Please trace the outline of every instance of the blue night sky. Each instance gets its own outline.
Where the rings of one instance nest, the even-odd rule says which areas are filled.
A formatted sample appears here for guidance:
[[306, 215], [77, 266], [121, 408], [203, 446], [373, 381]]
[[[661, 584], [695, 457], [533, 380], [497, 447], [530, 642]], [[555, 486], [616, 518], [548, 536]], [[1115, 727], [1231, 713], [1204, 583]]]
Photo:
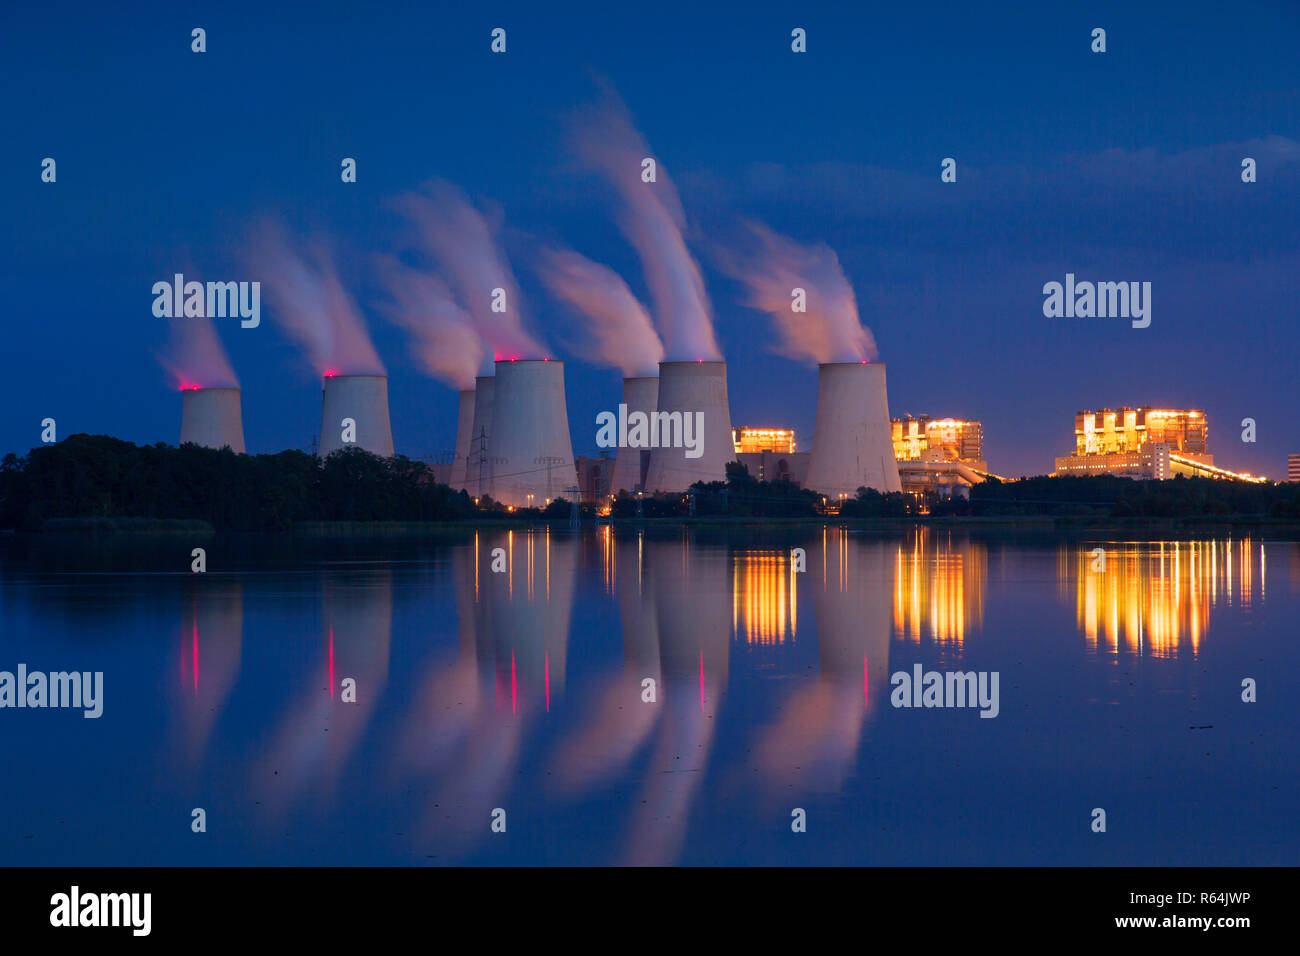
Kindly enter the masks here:
[[[5, 374], [0, 377], [0, 452], [37, 445], [42, 418], [55, 417], [61, 438], [83, 430], [144, 442], [177, 440], [181, 404], [156, 356], [165, 343], [165, 321], [152, 316], [152, 282], [191, 269], [208, 278], [253, 279], [238, 263], [250, 224], [271, 215], [296, 232], [330, 235], [390, 373], [394, 443], [412, 457], [438, 453], [454, 442], [456, 394], [418, 369], [403, 333], [376, 312], [368, 261], [392, 248], [399, 224], [388, 201], [435, 175], [500, 208], [529, 323], [565, 358], [575, 454], [594, 454], [595, 414], [618, 404], [620, 372], [591, 364], [564, 346], [573, 320], [546, 295], [527, 266], [537, 239], [557, 240], [615, 268], [646, 299], [638, 260], [614, 224], [614, 208], [575, 167], [564, 119], [596, 97], [595, 77], [609, 80], [681, 194], [727, 362], [734, 423], [794, 425], [805, 450], [813, 434], [816, 370], [778, 355], [770, 319], [743, 306], [744, 290], [712, 268], [708, 249], [748, 216], [804, 242], [825, 242], [837, 251], [888, 368], [891, 412], [980, 418], [991, 469], [1005, 475], [1046, 473], [1071, 446], [1075, 410], [1141, 404], [1206, 408], [1217, 462], [1278, 477], [1300, 442], [1296, 395], [1300, 283], [1300, 4], [1100, 3], [897, 5], [776, 3], [421, 4], [394, 11], [377, 4], [105, 4], [7, 4], [0, 16], [0, 87], [4, 132], [0, 154], [0, 293], [3, 297]], [[301, 351], [268, 317], [254, 330], [220, 319], [218, 328], [241, 380], [249, 451], [307, 447], [319, 424], [319, 381]], [[1152, 325], [1136, 330], [1124, 319], [1044, 318], [1042, 286], [1070, 272], [1082, 279], [1151, 281]], [[358, 159], [358, 183], [340, 183], [342, 157]], [[489, 32], [507, 28], [508, 53], [491, 55]], [[190, 53], [190, 29], [207, 29], [208, 53]], [[791, 28], [807, 29], [808, 54], [790, 52]], [[957, 158], [958, 183], [941, 184], [939, 162]], [[1090, 30], [1106, 28], [1108, 53], [1090, 53]], [[1242, 444], [1239, 421], [1257, 420], [1258, 444]], [[1258, 161], [1258, 183], [1241, 183], [1242, 157]], [[41, 183], [40, 161], [56, 158], [58, 183]]]

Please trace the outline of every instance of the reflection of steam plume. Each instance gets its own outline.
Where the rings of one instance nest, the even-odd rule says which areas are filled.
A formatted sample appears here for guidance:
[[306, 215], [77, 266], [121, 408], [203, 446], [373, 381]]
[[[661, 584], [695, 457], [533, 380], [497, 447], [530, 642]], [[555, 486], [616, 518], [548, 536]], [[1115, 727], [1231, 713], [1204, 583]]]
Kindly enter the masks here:
[[178, 704], [185, 729], [187, 755], [192, 763], [197, 763], [206, 750], [211, 733], [238, 676], [242, 653], [243, 608], [242, 589], [238, 581], [227, 583], [218, 578], [207, 586], [195, 586], [183, 619], [184, 625], [180, 645], [180, 677], [181, 693]]
[[[324, 638], [321, 659], [313, 665], [320, 668], [312, 690], [286, 717], [256, 772], [259, 786], [273, 780], [276, 788], [268, 793], [268, 810], [281, 811], [308, 793], [322, 796], [331, 794], [384, 692], [388, 680], [392, 622], [392, 576], [387, 569], [367, 574], [353, 570], [346, 577], [326, 576], [323, 604]], [[355, 680], [355, 703], [342, 700], [342, 682], [348, 678]]]
[[646, 311], [617, 273], [572, 251], [547, 250], [543, 255], [541, 277], [555, 296], [575, 309], [590, 321], [594, 344], [589, 357], [620, 368], [626, 377], [657, 376], [658, 363], [663, 357], [663, 347]]
[[159, 356], [159, 361], [172, 375], [175, 386], [181, 389], [206, 388], [239, 388], [239, 382], [211, 319], [204, 317], [190, 317], [168, 319], [168, 345]]
[[[720, 268], [749, 287], [749, 305], [772, 316], [783, 339], [780, 351], [790, 357], [819, 363], [874, 361], [877, 353], [872, 333], [860, 323], [855, 294], [845, 276], [834, 251], [825, 245], [804, 246], [755, 222], [748, 223], [757, 248], [741, 254], [724, 251], [718, 256]], [[793, 311], [793, 289], [804, 288], [806, 295], [806, 312]]]
[[[644, 560], [644, 537], [639, 533], [634, 539], [617, 541], [610, 555], [621, 619], [624, 649], [624, 666], [620, 673], [609, 679], [589, 719], [582, 721], [582, 731], [558, 752], [551, 781], [555, 788], [569, 795], [579, 793], [623, 772], [654, 729], [663, 708], [657, 697], [647, 701], [644, 681], [651, 680], [656, 689], [662, 684], [657, 623], [653, 596]], [[611, 534], [607, 525], [602, 533]]]
[[[578, 546], [575, 540], [553, 535], [548, 529], [539, 531], [507, 532], [502, 536], [482, 537], [478, 557], [480, 600], [478, 604], [477, 634], [482, 647], [491, 651], [502, 692], [502, 706], [513, 711], [539, 706], [549, 709], [552, 700], [562, 693], [565, 680], [568, 630], [574, 595]], [[499, 546], [505, 550], [506, 571], [491, 573], [492, 551]]]
[[295, 251], [283, 231], [268, 223], [257, 235], [249, 255], [250, 265], [269, 277], [265, 283], [274, 314], [285, 330], [303, 345], [319, 374], [383, 375], [385, 371], [356, 305], [341, 283], [331, 256], [321, 243], [314, 243], [302, 252]]
[[383, 256], [376, 261], [380, 280], [390, 300], [381, 307], [387, 317], [410, 332], [415, 356], [429, 374], [460, 391], [473, 389], [476, 372], [484, 358], [485, 348], [473, 328], [469, 314], [457, 304], [449, 288], [439, 279], [406, 266], [393, 256]]
[[[456, 662], [430, 679], [418, 713], [428, 722], [416, 728], [404, 749], [407, 766], [434, 775], [428, 808], [419, 828], [425, 840], [436, 840], [441, 853], [456, 852], [488, 832], [484, 822], [491, 807], [505, 805], [530, 719], [545, 714], [564, 692], [568, 630], [575, 588], [578, 543], [543, 532], [510, 532], [476, 533], [469, 548], [454, 552], [462, 646]], [[493, 572], [493, 549], [505, 550], [506, 571]]]
[[660, 165], [656, 170], [656, 182], [642, 182], [642, 160], [653, 156], [644, 140], [632, 125], [626, 111], [613, 92], [608, 92], [604, 103], [577, 124], [576, 143], [581, 160], [608, 180], [625, 204], [618, 218], [621, 230], [639, 254], [669, 360], [720, 360], [722, 356], [714, 334], [710, 306], [701, 273], [682, 236], [686, 221], [676, 190]]
[[707, 769], [722, 691], [726, 687], [730, 644], [728, 561], [725, 549], [698, 545], [690, 538], [679, 541], [645, 543], [644, 565], [655, 606], [663, 681], [659, 696], [664, 709], [646, 777], [646, 785], [631, 824], [627, 861], [635, 865], [662, 865], [676, 860], [684, 839], [692, 805]]
[[866, 714], [882, 705], [888, 692], [888, 661], [891, 621], [890, 581], [893, 561], [885, 543], [850, 537], [844, 529], [823, 528], [820, 540], [807, 546], [808, 574], [799, 576], [812, 591], [821, 669], [820, 679], [793, 692], [782, 707], [779, 718], [761, 734], [755, 748], [757, 766], [776, 797], [787, 799], [789, 787], [805, 787], [825, 792], [839, 789], [855, 758]]
[[[494, 359], [548, 358], [545, 347], [526, 331], [521, 320], [521, 298], [515, 279], [502, 249], [486, 219], [457, 188], [446, 182], [435, 180], [425, 186], [423, 193], [403, 195], [396, 205], [415, 223], [421, 243], [438, 263], [451, 282], [460, 303], [469, 313], [481, 338], [492, 348]], [[506, 298], [504, 311], [493, 311], [494, 292], [502, 289]]]

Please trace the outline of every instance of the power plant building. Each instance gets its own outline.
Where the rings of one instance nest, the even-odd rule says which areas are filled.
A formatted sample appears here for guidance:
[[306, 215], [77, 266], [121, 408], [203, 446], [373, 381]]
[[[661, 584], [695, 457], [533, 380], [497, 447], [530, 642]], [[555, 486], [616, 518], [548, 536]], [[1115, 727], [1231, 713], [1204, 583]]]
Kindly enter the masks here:
[[891, 420], [892, 440], [897, 461], [959, 461], [978, 466], [978, 470], [986, 470], [982, 449], [982, 422], [949, 418], [935, 419], [924, 415], [916, 418], [908, 416]]
[[1075, 449], [1073, 454], [1055, 458], [1055, 473], [1059, 475], [1112, 475], [1143, 479], [1165, 480], [1179, 474], [1190, 476], [1233, 477], [1230, 473], [1214, 467], [1214, 458], [1207, 450], [1208, 427], [1204, 411], [1196, 409], [1158, 409], [1145, 407], [1079, 411], [1075, 417]]
[[750, 476], [760, 481], [777, 481], [786, 480], [802, 485], [806, 477], [810, 456], [809, 452], [798, 452], [794, 429], [769, 426], [761, 427], [742, 426], [733, 428], [733, 441], [738, 461], [745, 466]]

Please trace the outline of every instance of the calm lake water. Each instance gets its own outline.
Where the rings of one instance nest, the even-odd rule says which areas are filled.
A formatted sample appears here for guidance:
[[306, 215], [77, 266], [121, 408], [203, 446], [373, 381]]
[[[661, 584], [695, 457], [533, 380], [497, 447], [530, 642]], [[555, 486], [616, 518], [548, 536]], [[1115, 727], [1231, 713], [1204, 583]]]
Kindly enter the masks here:
[[[0, 539], [0, 671], [103, 671], [103, 717], [85, 720], [79, 710], [0, 709], [0, 863], [11, 864], [1294, 864], [1299, 857], [1300, 737], [1296, 722], [1300, 544], [1262, 535], [1154, 541], [922, 529], [888, 534], [812, 526], [764, 530], [628, 529], [461, 531], [426, 540], [154, 539]], [[890, 674], [922, 670], [998, 672], [998, 716], [982, 719], [979, 707], [893, 707]], [[194, 544], [207, 546], [207, 573], [189, 573]], [[206, 811], [206, 833], [191, 832], [192, 809]], [[1093, 808], [1106, 810], [1106, 833], [1092, 832]], [[1257, 682], [1257, 703], [1242, 702], [1244, 678]], [[792, 548], [804, 549], [805, 570], [792, 570]], [[791, 831], [796, 809], [806, 814], [806, 832]], [[492, 832], [496, 810], [504, 811], [506, 832]]]

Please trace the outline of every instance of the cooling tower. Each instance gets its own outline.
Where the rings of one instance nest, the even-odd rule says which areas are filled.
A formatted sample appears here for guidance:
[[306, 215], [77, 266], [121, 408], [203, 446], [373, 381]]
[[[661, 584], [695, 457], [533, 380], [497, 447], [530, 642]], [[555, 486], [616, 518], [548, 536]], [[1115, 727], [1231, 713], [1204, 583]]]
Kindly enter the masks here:
[[207, 447], [218, 449], [228, 446], [236, 453], [245, 453], [245, 448], [242, 425], [241, 398], [240, 388], [188, 388], [182, 391], [182, 418], [180, 444], [190, 442]]
[[887, 401], [885, 363], [824, 363], [819, 366], [818, 398], [813, 445], [804, 486], [828, 497], [853, 497], [861, 485], [883, 492], [900, 492], [901, 486], [893, 445]]
[[457, 491], [467, 489], [467, 458], [469, 454], [475, 408], [475, 389], [459, 391], [458, 422], [451, 470], [449, 478], [449, 486]]
[[[644, 462], [650, 456], [647, 450], [625, 446], [618, 448], [610, 489], [611, 494], [616, 494], [621, 490], [632, 492], [643, 490]], [[659, 380], [656, 376], [623, 378], [623, 401], [628, 415], [638, 411], [650, 416], [657, 408]]]
[[[647, 491], [680, 492], [698, 481], [725, 481], [725, 465], [735, 459], [726, 380], [726, 363], [722, 361], [696, 362], [660, 362], [657, 414], [652, 424], [657, 426], [659, 446], [652, 449], [645, 485]], [[702, 435], [693, 435], [697, 442], [702, 439], [699, 457], [687, 457], [687, 447], [662, 447], [673, 443], [668, 440], [665, 415], [677, 413], [684, 422], [687, 415], [692, 416], [692, 429], [698, 413], [702, 413]]]
[[[394, 453], [388, 406], [387, 377], [374, 375], [333, 375], [324, 378], [320, 453], [322, 459], [338, 449], [359, 447], [385, 458], [392, 457]], [[344, 442], [344, 436], [350, 432], [351, 442]], [[351, 420], [351, 425], [344, 425], [345, 420]]]
[[495, 378], [491, 376], [480, 376], [476, 378], [471, 431], [467, 442], [466, 475], [466, 491], [475, 498], [492, 494], [493, 463], [488, 456], [488, 438], [491, 433], [495, 391]]
[[508, 505], [541, 507], [558, 497], [572, 498], [570, 490], [577, 482], [570, 435], [564, 387], [564, 367], [561, 361], [535, 360], [499, 360], [496, 365], [490, 448], [494, 469], [492, 476], [492, 498]]

